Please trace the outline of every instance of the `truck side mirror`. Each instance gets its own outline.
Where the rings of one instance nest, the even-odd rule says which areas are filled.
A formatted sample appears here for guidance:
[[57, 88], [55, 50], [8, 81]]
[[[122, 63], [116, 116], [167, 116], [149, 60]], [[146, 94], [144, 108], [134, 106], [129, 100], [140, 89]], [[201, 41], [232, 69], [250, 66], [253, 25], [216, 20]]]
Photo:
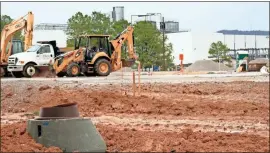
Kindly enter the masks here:
[[40, 50], [38, 50], [37, 53], [38, 55], [40, 52]]

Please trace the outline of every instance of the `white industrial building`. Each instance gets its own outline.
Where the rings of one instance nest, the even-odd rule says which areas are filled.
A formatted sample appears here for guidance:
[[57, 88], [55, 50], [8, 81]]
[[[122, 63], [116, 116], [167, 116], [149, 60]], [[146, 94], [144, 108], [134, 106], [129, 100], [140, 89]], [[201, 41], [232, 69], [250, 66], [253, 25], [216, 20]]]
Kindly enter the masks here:
[[34, 45], [37, 41], [47, 41], [56, 40], [58, 48], [59, 47], [66, 47], [67, 45], [67, 36], [64, 32], [63, 30], [35, 30], [33, 34], [33, 41]]
[[125, 19], [124, 18], [124, 7], [122, 6], [116, 6], [114, 7], [113, 8], [112, 15], [113, 21], [117, 21]]
[[230, 49], [251, 48], [269, 48], [269, 38], [266, 37], [268, 36], [243, 35], [225, 35], [221, 33], [205, 32], [195, 32], [189, 31], [191, 32], [185, 32], [166, 34], [168, 36], [169, 40], [173, 45], [173, 51], [174, 61], [175, 65], [180, 63], [179, 58], [179, 54], [182, 53], [184, 54], [184, 59], [183, 63], [186, 64], [193, 63], [198, 60], [208, 59], [209, 54], [208, 53], [210, 47], [213, 42], [221, 41], [222, 42], [226, 44]]
[[67, 31], [67, 24], [48, 24], [42, 23], [44, 24], [39, 24], [35, 26], [33, 34], [33, 44], [34, 44], [38, 41], [47, 41], [56, 40], [57, 44], [58, 47], [62, 48], [67, 46], [67, 36], [65, 32], [66, 29]]

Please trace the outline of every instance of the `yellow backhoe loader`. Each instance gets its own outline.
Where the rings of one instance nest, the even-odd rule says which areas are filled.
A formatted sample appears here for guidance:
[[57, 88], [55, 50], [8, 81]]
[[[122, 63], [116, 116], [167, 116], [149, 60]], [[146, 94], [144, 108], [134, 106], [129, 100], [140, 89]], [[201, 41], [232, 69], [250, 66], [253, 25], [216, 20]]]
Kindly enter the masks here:
[[[110, 41], [109, 40], [110, 35], [82, 35], [75, 39], [75, 50], [67, 52], [63, 54], [58, 55], [51, 63], [52, 71], [55, 72], [58, 77], [66, 76], [70, 77], [74, 77], [83, 74], [87, 76], [91, 75], [104, 76], [108, 76], [111, 72], [116, 71], [120, 69], [122, 63], [122, 67], [129, 67], [133, 65], [137, 59], [134, 49], [134, 41], [133, 32], [134, 30], [132, 26], [128, 26], [124, 31], [117, 36], [117, 37]], [[121, 59], [121, 52], [122, 46], [125, 41], [127, 41], [129, 59], [127, 60]]]

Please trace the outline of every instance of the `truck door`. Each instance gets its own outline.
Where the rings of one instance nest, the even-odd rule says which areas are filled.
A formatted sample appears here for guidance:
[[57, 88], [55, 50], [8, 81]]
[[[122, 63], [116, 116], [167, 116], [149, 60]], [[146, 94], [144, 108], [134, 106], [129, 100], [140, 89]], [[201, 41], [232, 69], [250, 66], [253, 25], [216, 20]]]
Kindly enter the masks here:
[[41, 47], [39, 52], [39, 56], [38, 61], [39, 59], [39, 65], [45, 65], [49, 64], [50, 60], [53, 60], [53, 51], [50, 45], [45, 45]]

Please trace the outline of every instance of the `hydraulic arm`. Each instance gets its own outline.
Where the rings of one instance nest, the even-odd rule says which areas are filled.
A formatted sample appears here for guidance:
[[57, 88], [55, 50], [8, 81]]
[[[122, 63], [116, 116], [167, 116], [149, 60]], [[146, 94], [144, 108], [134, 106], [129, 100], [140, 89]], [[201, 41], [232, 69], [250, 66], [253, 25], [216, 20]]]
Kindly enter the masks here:
[[[111, 43], [114, 48], [114, 51], [111, 57], [113, 71], [120, 69], [121, 65], [120, 66], [121, 60], [121, 48], [124, 42], [127, 41], [128, 50], [129, 60], [135, 61], [137, 58], [137, 57], [134, 51], [134, 41], [133, 32], [134, 30], [132, 26], [128, 26], [126, 29], [113, 40], [111, 40]], [[123, 60], [122, 60], [123, 63], [124, 61], [123, 65], [128, 65], [126, 64], [127, 62]]]

